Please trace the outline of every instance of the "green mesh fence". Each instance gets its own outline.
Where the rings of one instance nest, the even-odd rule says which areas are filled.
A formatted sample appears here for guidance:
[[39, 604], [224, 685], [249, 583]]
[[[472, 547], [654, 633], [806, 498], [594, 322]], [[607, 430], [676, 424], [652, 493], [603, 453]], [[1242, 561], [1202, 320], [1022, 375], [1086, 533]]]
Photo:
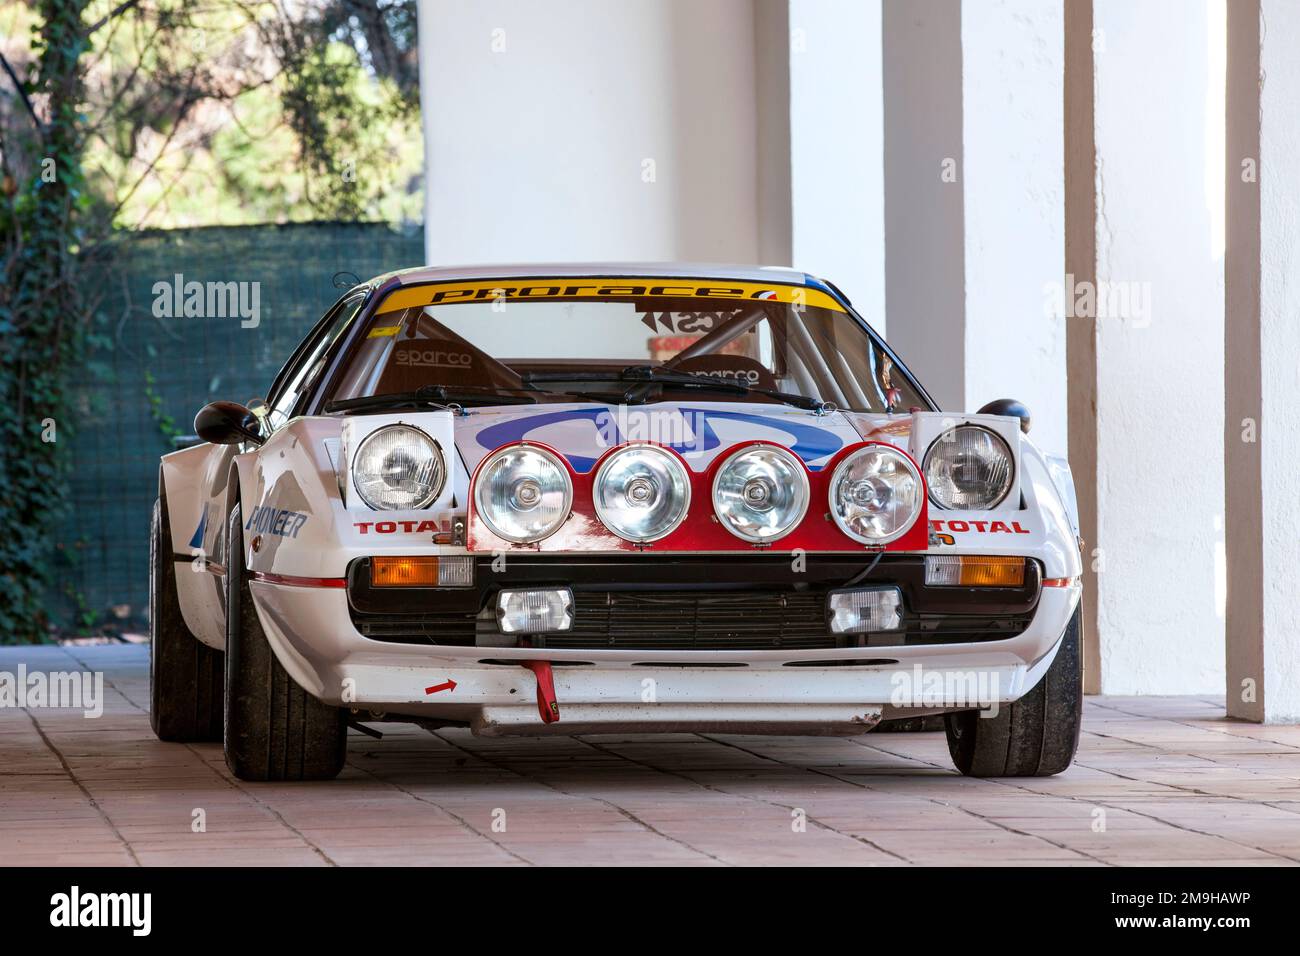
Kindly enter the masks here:
[[[53, 621], [64, 629], [93, 630], [103, 626], [141, 627], [147, 613], [148, 529], [156, 490], [159, 457], [171, 450], [173, 433], [191, 433], [194, 413], [205, 403], [217, 398], [241, 401], [264, 396], [273, 378], [307, 330], [342, 293], [331, 284], [336, 272], [348, 271], [364, 279], [389, 270], [419, 265], [423, 260], [422, 230], [400, 231], [382, 224], [311, 223], [244, 227], [217, 227], [122, 234], [115, 241], [111, 270], [87, 283], [91, 293], [102, 296], [93, 344], [74, 384], [73, 420], [60, 426], [58, 441], [68, 443], [73, 464], [69, 492], [71, 508], [57, 541], [56, 582], [48, 603]], [[161, 317], [155, 314], [155, 283], [174, 285], [178, 273], [185, 282], [258, 283], [259, 323], [245, 328], [239, 316]], [[245, 304], [251, 305], [251, 286], [244, 286]]]

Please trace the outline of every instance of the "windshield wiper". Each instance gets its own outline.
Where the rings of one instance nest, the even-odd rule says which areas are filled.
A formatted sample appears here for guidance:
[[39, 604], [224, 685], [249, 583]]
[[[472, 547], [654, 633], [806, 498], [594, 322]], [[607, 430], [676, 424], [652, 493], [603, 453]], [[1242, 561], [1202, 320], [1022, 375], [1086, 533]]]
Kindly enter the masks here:
[[383, 394], [331, 401], [324, 406], [325, 413], [375, 408], [398, 407], [409, 405], [428, 405], [439, 407], [450, 405], [464, 405], [468, 403], [487, 405], [506, 405], [537, 404], [537, 398], [531, 395], [501, 394], [513, 391], [532, 391], [507, 387], [499, 389], [489, 387], [472, 387], [450, 388], [440, 385], [424, 385], [411, 392]]
[[603, 371], [541, 372], [526, 373], [522, 378], [526, 384], [554, 382], [602, 382], [633, 383], [634, 387], [625, 391], [621, 397], [622, 403], [631, 403], [647, 385], [675, 385], [740, 395], [749, 394], [761, 395], [792, 406], [810, 410], [823, 411], [834, 406], [812, 397], [755, 386], [744, 385], [735, 381], [641, 365], [628, 367], [616, 372]]

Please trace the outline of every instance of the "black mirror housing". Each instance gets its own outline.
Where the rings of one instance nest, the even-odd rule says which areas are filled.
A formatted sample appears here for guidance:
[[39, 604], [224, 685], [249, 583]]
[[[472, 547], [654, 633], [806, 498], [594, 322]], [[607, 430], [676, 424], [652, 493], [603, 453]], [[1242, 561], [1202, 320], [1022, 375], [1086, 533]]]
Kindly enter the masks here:
[[978, 414], [985, 414], [1015, 417], [1020, 418], [1020, 425], [1022, 433], [1028, 433], [1031, 426], [1031, 415], [1027, 406], [1017, 400], [1004, 398], [991, 401], [978, 410]]
[[217, 401], [205, 405], [197, 414], [194, 421], [195, 434], [204, 441], [216, 444], [236, 444], [249, 441], [259, 446], [263, 441], [256, 416], [245, 406], [230, 401]]

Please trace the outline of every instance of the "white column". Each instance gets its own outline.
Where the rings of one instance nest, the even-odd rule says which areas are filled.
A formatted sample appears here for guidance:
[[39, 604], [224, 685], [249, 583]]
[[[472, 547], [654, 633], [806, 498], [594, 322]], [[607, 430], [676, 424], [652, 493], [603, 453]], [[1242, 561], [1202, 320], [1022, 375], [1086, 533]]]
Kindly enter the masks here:
[[877, 330], [885, 334], [885, 247], [881, 0], [789, 0], [789, 34], [790, 155], [792, 208], [792, 266], [833, 281]]
[[972, 412], [993, 399], [1007, 397], [1024, 401], [1034, 414], [1033, 438], [1049, 453], [1064, 454], [1067, 448], [1065, 323], [1059, 307], [1064, 270], [1064, 216], [1063, 115], [1064, 32], [1062, 3], [1032, 0], [884, 0], [885, 194], [887, 293], [890, 339], [944, 409]]
[[1300, 7], [1288, 0], [1233, 0], [1228, 9], [1228, 120], [1225, 175], [1227, 210], [1225, 377], [1226, 419], [1224, 424], [1227, 584], [1226, 668], [1228, 712], [1232, 717], [1274, 723], [1300, 723], [1300, 634], [1294, 570], [1300, 566], [1300, 480], [1300, 419], [1295, 406], [1300, 393], [1300, 254], [1300, 129], [1296, 122], [1300, 94]]
[[886, 308], [890, 343], [945, 410], [966, 410], [964, 255], [962, 155], [961, 0], [883, 0], [883, 56]]
[[1059, 0], [967, 0], [962, 7], [962, 91], [965, 313], [964, 341], [965, 365], [963, 409], [973, 411], [995, 398], [1010, 397], [1026, 403], [1033, 415], [1032, 439], [1049, 454], [1066, 454], [1067, 428], [1065, 319], [1061, 308], [1064, 261], [1063, 79], [1064, 75], [1063, 9]]
[[1075, 311], [1096, 313], [1097, 539], [1087, 544], [1096, 572], [1102, 692], [1118, 694], [1210, 693], [1223, 686], [1223, 398], [1223, 80], [1224, 8], [1221, 0], [1094, 0], [1097, 294], [1091, 305], [1085, 289], [1076, 290]]
[[[1094, 37], [1092, 0], [1065, 0], [1065, 192], [1066, 274], [1079, 284], [1096, 284], [1097, 219]], [[1098, 581], [1092, 552], [1096, 546], [1098, 522], [1097, 395], [1096, 317], [1085, 311], [1066, 321], [1069, 447], [1068, 456], [1075, 483], [1080, 535], [1084, 550], [1082, 616], [1084, 691], [1092, 695], [1100, 691], [1100, 656], [1097, 632]]]
[[419, 12], [421, 96], [426, 152], [426, 253], [431, 263], [670, 259], [753, 262], [759, 255], [755, 18], [754, 0], [716, 0], [703, 4], [640, 0], [512, 0], [421, 0]]

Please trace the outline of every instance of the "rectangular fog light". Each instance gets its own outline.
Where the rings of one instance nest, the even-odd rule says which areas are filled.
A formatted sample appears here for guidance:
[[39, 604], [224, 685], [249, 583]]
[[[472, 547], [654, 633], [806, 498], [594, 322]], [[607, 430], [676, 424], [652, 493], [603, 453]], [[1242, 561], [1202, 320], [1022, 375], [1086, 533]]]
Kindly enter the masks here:
[[833, 591], [829, 594], [827, 606], [831, 633], [843, 633], [850, 634], [899, 630], [902, 626], [902, 604], [901, 591], [896, 587], [882, 587], [878, 588]]
[[573, 623], [573, 595], [569, 588], [504, 590], [499, 593], [496, 612], [500, 632], [507, 634], [536, 634], [571, 630]]
[[473, 558], [468, 556], [376, 556], [371, 558], [371, 584], [375, 587], [467, 587], [473, 585]]
[[1022, 587], [1024, 582], [1026, 560], [1022, 557], [968, 555], [928, 555], [926, 559], [925, 586], [1006, 587]]

